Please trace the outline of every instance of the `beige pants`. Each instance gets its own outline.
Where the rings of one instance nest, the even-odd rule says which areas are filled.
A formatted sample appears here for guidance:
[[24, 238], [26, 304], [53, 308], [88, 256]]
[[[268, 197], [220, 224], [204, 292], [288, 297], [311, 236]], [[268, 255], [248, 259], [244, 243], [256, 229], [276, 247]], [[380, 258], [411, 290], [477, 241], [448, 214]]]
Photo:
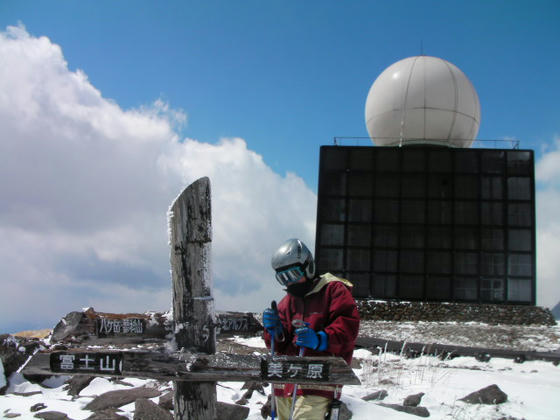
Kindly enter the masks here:
[[[322, 396], [306, 395], [306, 396], [297, 396], [294, 412], [293, 420], [324, 420], [329, 404], [331, 400]], [[278, 416], [278, 420], [289, 420], [290, 416], [292, 401], [292, 397], [276, 397], [276, 409]]]

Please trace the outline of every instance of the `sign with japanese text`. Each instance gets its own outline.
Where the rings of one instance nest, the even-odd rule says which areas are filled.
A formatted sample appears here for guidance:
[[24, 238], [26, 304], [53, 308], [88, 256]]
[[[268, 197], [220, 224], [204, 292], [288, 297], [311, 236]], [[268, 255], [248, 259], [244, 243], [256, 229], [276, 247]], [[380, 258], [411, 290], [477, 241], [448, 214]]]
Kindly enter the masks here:
[[261, 364], [261, 377], [264, 381], [275, 382], [287, 381], [292, 382], [299, 380], [311, 380], [319, 382], [329, 382], [329, 364], [324, 362], [312, 362], [303, 360], [301, 361], [288, 361], [277, 359], [262, 359]]
[[145, 320], [138, 318], [118, 318], [114, 319], [103, 317], [96, 320], [96, 332], [98, 337], [137, 335], [142, 335], [145, 330]]
[[50, 355], [50, 365], [51, 371], [59, 373], [74, 373], [95, 374], [122, 375], [122, 365], [123, 357], [122, 353], [114, 352], [116, 353], [54, 353]]

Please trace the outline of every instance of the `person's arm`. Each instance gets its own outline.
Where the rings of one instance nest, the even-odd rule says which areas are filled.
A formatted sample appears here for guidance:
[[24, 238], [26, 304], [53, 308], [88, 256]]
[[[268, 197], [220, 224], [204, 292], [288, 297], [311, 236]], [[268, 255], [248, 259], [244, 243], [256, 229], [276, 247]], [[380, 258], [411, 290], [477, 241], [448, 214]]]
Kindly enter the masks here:
[[349, 289], [342, 282], [332, 282], [329, 286], [330, 299], [329, 312], [329, 321], [327, 327], [324, 328], [324, 332], [328, 335], [328, 345], [326, 351], [330, 353], [338, 354], [353, 350], [358, 333], [359, 327], [359, 315], [355, 301]]

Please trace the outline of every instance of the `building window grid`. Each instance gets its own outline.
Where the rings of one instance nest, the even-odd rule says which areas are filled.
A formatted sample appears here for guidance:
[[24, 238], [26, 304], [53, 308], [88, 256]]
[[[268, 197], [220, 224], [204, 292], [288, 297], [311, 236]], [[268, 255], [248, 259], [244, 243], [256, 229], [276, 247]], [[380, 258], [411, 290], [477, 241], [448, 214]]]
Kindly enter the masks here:
[[[508, 199], [509, 195], [507, 190], [509, 185], [506, 181], [509, 176], [507, 162], [501, 162], [506, 169], [502, 175], [504, 191], [501, 199], [488, 199], [485, 201], [498, 202], [502, 202], [502, 216], [503, 222], [505, 263], [506, 265], [502, 279], [504, 288], [504, 302], [507, 302], [507, 278], [515, 278], [516, 276], [509, 274], [510, 270], [507, 268], [510, 264], [509, 253], [510, 255], [507, 239], [509, 226], [508, 219], [508, 204], [517, 201], [530, 204], [531, 200], [514, 200]], [[398, 198], [402, 203], [402, 181], [403, 183], [402, 171], [398, 172], [394, 172], [390, 170], [379, 172], [373, 163], [371, 171], [363, 172], [370, 172], [372, 177], [371, 188], [371, 196], [351, 196], [349, 184], [351, 177], [345, 177], [346, 184], [345, 189], [348, 193], [344, 195], [346, 208], [344, 224], [344, 243], [345, 249], [348, 244], [348, 226], [353, 223], [349, 222], [348, 218], [349, 198], [371, 198], [373, 201], [383, 197], [376, 196], [375, 192], [375, 183], [376, 174], [398, 175]], [[402, 206], [398, 205], [398, 222], [393, 224], [397, 229], [397, 247], [384, 248], [375, 246], [371, 237], [370, 244], [371, 251], [369, 260], [370, 273], [377, 273], [374, 266], [375, 262], [374, 254], [376, 249], [382, 249], [393, 250], [397, 252], [397, 266], [396, 273], [400, 272], [399, 268], [400, 260], [398, 254], [401, 251], [410, 251], [410, 248], [401, 248], [402, 228], [403, 223], [402, 218]], [[428, 207], [430, 199], [424, 200], [424, 215], [425, 223], [417, 224], [406, 224], [407, 227], [412, 226], [424, 229], [424, 237], [431, 227], [438, 227], [442, 224], [430, 224], [428, 221]], [[483, 170], [480, 159], [478, 160], [476, 172], [479, 182], [478, 193], [478, 197], [470, 199], [462, 198], [461, 201], [468, 201], [481, 202], [482, 186], [482, 177], [487, 174]], [[432, 172], [428, 162], [430, 150], [424, 152], [424, 171], [416, 173], [416, 175], [424, 175], [424, 185], [426, 189], [429, 188], [429, 177]], [[423, 297], [426, 298], [426, 281], [428, 274], [426, 268], [427, 256], [428, 252], [438, 250], [437, 248], [429, 247], [426, 241], [424, 249], [424, 261], [422, 273], [424, 274], [423, 291]], [[481, 206], [478, 206], [478, 239], [480, 245], [482, 240], [481, 234], [482, 222]], [[449, 226], [459, 227], [464, 226], [468, 227], [473, 225], [465, 225], [457, 224], [454, 216], [456, 212], [452, 211], [451, 216], [452, 220]], [[451, 179], [456, 172], [454, 167], [455, 159], [451, 159], [451, 173], [439, 172], [448, 175]], [[477, 263], [477, 272], [481, 273], [482, 246], [480, 246], [480, 253]], [[477, 282], [478, 286], [477, 297], [481, 301], [481, 283], [483, 278], [482, 274]], [[455, 237], [453, 234], [451, 239], [452, 243], [451, 249], [454, 254], [462, 249], [455, 247]], [[369, 289], [371, 294], [374, 288], [374, 274], [369, 279]], [[367, 225], [372, 231], [372, 237], [376, 226], [378, 223], [373, 220]], [[452, 270], [451, 280], [453, 289], [454, 280], [457, 274], [454, 266]], [[348, 268], [348, 256], [345, 250], [344, 254], [344, 266]], [[372, 163], [377, 162], [378, 157], [376, 152], [371, 154]], [[399, 158], [398, 165], [402, 168], [403, 154], [399, 153]], [[453, 208], [457, 198], [443, 201], [449, 202]], [[399, 296], [399, 281], [397, 276], [397, 291], [396, 295]], [[396, 274], [392, 272], [379, 272], [379, 274]], [[534, 236], [534, 226], [530, 226], [530, 229]], [[455, 258], [451, 258], [451, 264], [454, 264]], [[384, 223], [385, 227], [392, 224]], [[414, 174], [414, 172], [407, 172], [407, 174]], [[516, 252], [516, 254], [523, 254], [523, 252]], [[346, 270], [344, 274], [351, 274]], [[505, 153], [501, 159], [506, 158]], [[453, 189], [456, 183], [452, 183]], [[454, 192], [450, 196], [455, 197]], [[428, 191], [426, 190], [426, 196], [428, 196]], [[534, 272], [534, 261], [532, 267]], [[534, 195], [533, 190], [530, 195]], [[445, 247], [440, 250], [446, 250]], [[532, 255], [529, 251], [528, 254]]]

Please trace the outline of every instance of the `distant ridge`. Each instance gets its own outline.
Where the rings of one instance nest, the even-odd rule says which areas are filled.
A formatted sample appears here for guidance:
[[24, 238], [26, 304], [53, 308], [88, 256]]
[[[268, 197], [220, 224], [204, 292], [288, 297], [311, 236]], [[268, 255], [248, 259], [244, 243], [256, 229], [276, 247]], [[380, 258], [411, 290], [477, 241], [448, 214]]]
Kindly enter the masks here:
[[558, 302], [551, 310], [552, 314], [556, 320], [560, 320], [560, 302]]

